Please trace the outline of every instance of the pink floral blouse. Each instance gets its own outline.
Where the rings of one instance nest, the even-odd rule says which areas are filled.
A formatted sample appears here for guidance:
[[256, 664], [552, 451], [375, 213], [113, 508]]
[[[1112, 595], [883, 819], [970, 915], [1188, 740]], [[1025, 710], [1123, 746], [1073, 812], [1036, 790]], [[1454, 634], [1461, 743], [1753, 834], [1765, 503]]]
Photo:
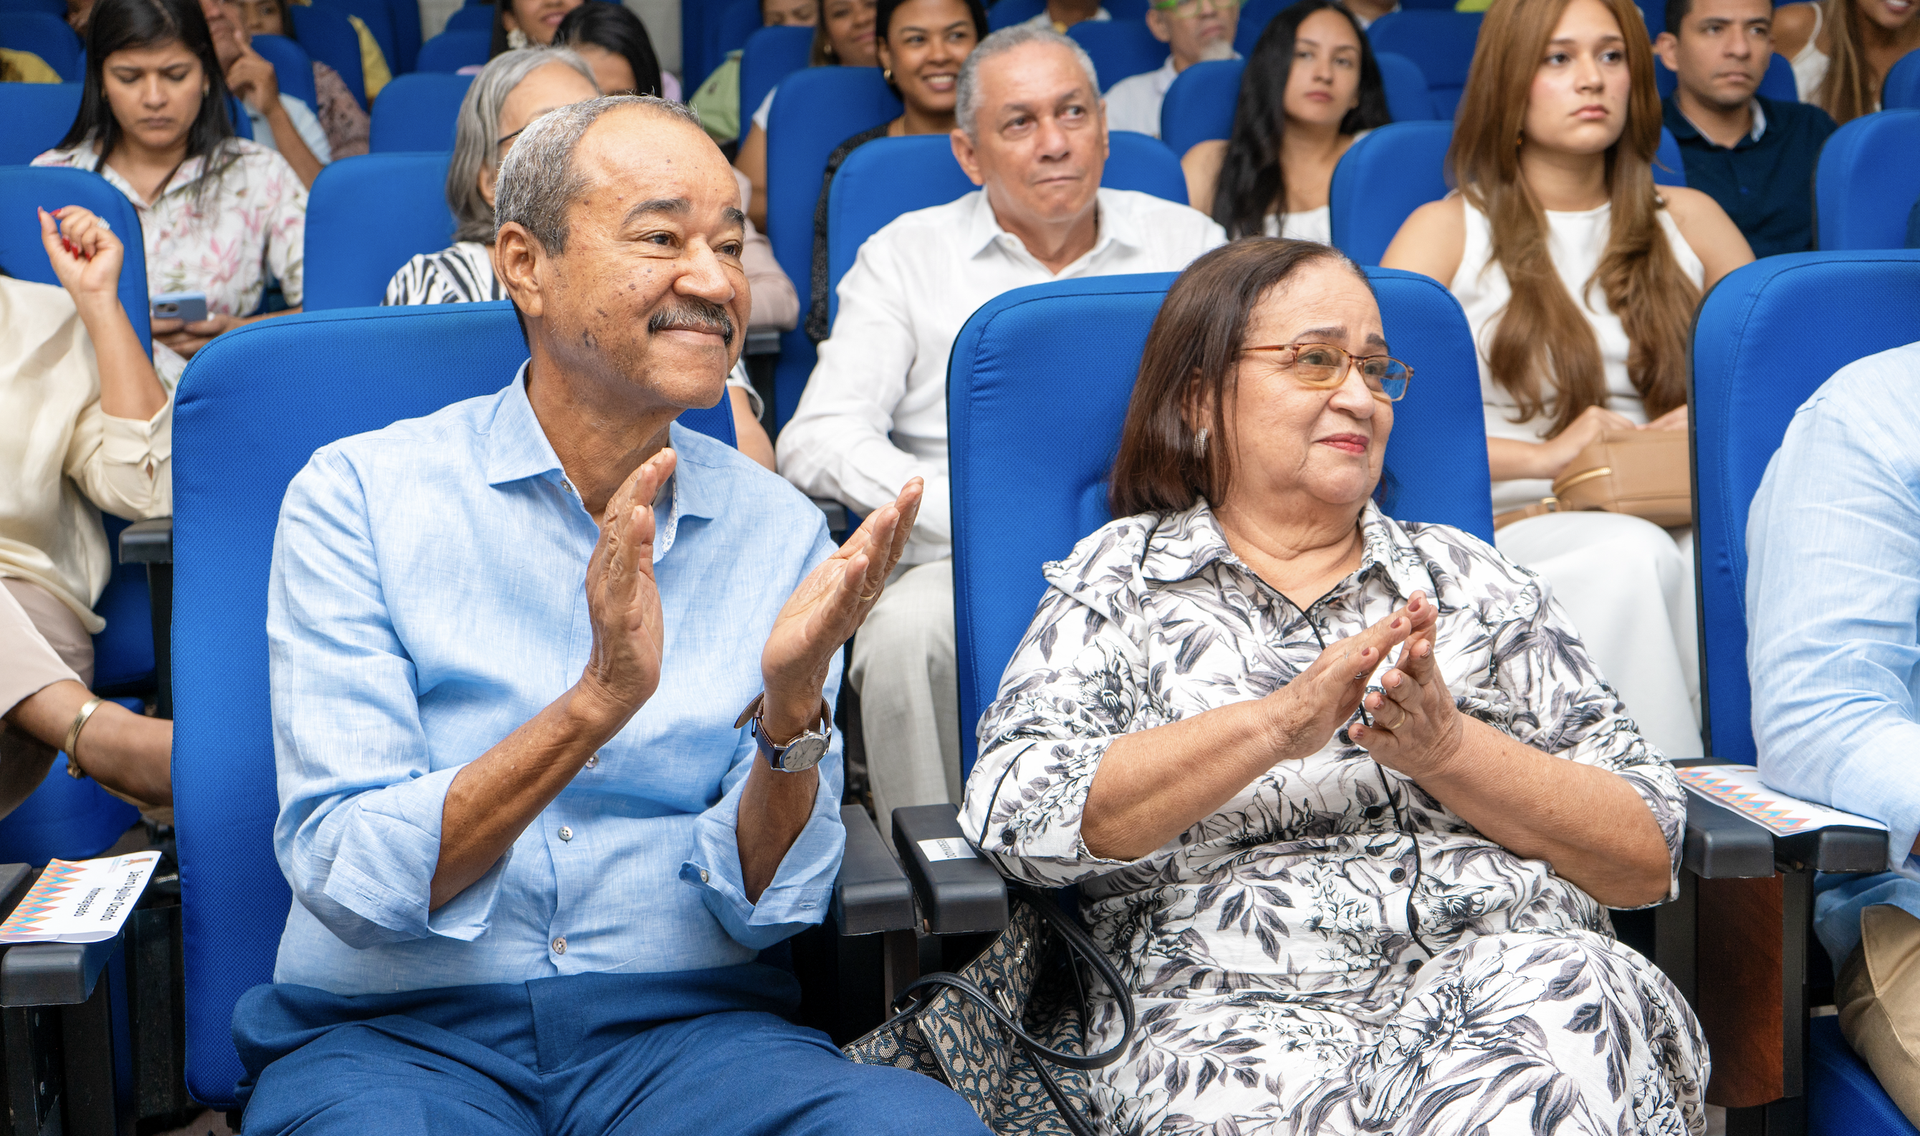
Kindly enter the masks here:
[[[91, 142], [38, 155], [33, 165], [77, 168], [97, 172], [131, 201], [141, 222], [149, 293], [205, 292], [209, 312], [240, 316], [252, 314], [259, 305], [269, 274], [280, 281], [288, 305], [299, 306], [303, 292], [304, 228], [308, 194], [302, 182], [280, 154], [244, 139], [231, 139], [225, 156], [210, 175], [204, 158], [186, 160], [153, 204], [146, 203], [123, 177], [100, 160]], [[211, 176], [218, 179], [203, 199], [198, 192], [202, 179]]]

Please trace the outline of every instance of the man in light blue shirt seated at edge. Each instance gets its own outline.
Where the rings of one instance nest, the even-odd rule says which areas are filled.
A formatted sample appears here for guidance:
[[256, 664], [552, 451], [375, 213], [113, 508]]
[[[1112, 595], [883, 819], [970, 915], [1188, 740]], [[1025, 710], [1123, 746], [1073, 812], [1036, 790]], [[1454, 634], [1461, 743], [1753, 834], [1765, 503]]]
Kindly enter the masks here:
[[1879, 820], [1890, 828], [1888, 872], [1866, 876], [1820, 876], [1816, 882], [1815, 930], [1837, 969], [1835, 995], [1842, 1031], [1910, 1121], [1920, 1119], [1920, 934], [1920, 689], [1920, 342], [1861, 359], [1836, 373], [1798, 410], [1753, 502], [1747, 534], [1749, 659], [1759, 769], [1766, 783], [1792, 795]]
[[837, 551], [816, 508], [784, 482], [728, 447], [671, 423], [683, 409], [717, 403], [750, 313], [738, 192], [727, 163], [688, 111], [656, 99], [604, 98], [551, 111], [520, 135], [498, 178], [496, 266], [522, 320], [532, 358], [505, 391], [322, 448], [288, 488], [275, 540], [268, 623], [280, 801], [275, 850], [294, 893], [272, 984], [248, 991], [235, 1010], [234, 1035], [252, 1082], [245, 1131], [321, 1133], [984, 1133], [968, 1105], [940, 1083], [905, 1070], [853, 1065], [822, 1035], [784, 1020], [798, 1003], [793, 976], [756, 956], [824, 915], [843, 847], [840, 755], [820, 731], [839, 682], [839, 653], [900, 557], [920, 501], [916, 480]]

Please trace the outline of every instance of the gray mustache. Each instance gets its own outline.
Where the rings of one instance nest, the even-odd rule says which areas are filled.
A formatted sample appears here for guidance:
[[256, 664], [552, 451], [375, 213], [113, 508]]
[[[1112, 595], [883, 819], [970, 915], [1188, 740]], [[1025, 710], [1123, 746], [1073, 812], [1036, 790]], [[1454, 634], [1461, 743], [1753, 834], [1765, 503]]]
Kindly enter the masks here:
[[651, 335], [667, 330], [689, 330], [717, 334], [721, 336], [725, 345], [730, 347], [735, 337], [735, 326], [724, 308], [706, 301], [691, 297], [683, 298], [672, 306], [658, 310], [649, 319], [647, 327]]

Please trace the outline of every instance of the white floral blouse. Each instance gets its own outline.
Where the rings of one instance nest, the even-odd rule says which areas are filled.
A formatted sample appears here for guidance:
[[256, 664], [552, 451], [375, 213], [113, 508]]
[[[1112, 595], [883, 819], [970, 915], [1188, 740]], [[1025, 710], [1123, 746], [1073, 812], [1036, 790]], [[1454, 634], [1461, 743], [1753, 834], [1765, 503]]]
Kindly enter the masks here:
[[[204, 292], [209, 312], [246, 317], [258, 308], [269, 274], [279, 281], [288, 305], [299, 306], [303, 293], [304, 231], [308, 192], [282, 156], [247, 139], [231, 139], [210, 173], [206, 158], [187, 159], [153, 203], [146, 203], [126, 180], [103, 162], [90, 141], [69, 149], [48, 151], [34, 159], [33, 165], [77, 168], [98, 173], [131, 201], [141, 222], [149, 293]], [[201, 182], [209, 176], [218, 179], [202, 197]]]
[[[1362, 566], [1302, 612], [1235, 556], [1205, 501], [1181, 513], [1113, 520], [1043, 571], [1049, 588], [978, 729], [981, 753], [968, 781], [962, 820], [967, 835], [1010, 876], [1043, 886], [1078, 885], [1088, 928], [1129, 980], [1144, 1029], [1129, 1061], [1102, 1074], [1128, 1130], [1198, 1131], [1229, 1115], [1257, 1127], [1356, 1090], [1350, 1080], [1375, 1057], [1379, 1030], [1443, 987], [1470, 1003], [1500, 984], [1460, 987], [1460, 976], [1487, 961], [1514, 980], [1513, 945], [1552, 941], [1547, 978], [1574, 948], [1635, 1024], [1626, 1034], [1670, 1039], [1628, 1063], [1669, 1099], [1704, 1067], [1704, 1047], [1682, 1003], [1650, 964], [1613, 943], [1605, 909], [1577, 885], [1487, 839], [1411, 780], [1378, 764], [1341, 729], [1313, 756], [1277, 763], [1212, 815], [1137, 862], [1097, 858], [1082, 841], [1081, 819], [1100, 758], [1115, 739], [1280, 689], [1330, 645], [1387, 616], [1419, 589], [1437, 605], [1436, 658], [1461, 710], [1544, 752], [1616, 772], [1644, 799], [1669, 844], [1675, 893], [1685, 800], [1672, 766], [1642, 738], [1539, 577], [1450, 526], [1395, 522], [1369, 504], [1362, 513]], [[1581, 1022], [1531, 1026], [1534, 1048], [1603, 1053]], [[1090, 1044], [1106, 1045], [1119, 1036], [1110, 1006], [1095, 1005]], [[1650, 1093], [1613, 1084], [1619, 1109], [1649, 1108]], [[1318, 1068], [1311, 1087], [1302, 1080], [1301, 1061]], [[1583, 1059], [1542, 1055], [1545, 1067]]]

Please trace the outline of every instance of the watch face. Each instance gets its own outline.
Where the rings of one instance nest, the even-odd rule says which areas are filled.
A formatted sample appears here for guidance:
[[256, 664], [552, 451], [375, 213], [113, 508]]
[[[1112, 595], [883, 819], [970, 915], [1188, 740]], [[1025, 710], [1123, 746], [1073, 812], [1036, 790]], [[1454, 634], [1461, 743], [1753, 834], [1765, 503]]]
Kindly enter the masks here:
[[822, 734], [810, 732], [794, 740], [783, 752], [778, 768], [787, 772], [799, 772], [812, 768], [823, 758], [829, 747], [829, 739]]

